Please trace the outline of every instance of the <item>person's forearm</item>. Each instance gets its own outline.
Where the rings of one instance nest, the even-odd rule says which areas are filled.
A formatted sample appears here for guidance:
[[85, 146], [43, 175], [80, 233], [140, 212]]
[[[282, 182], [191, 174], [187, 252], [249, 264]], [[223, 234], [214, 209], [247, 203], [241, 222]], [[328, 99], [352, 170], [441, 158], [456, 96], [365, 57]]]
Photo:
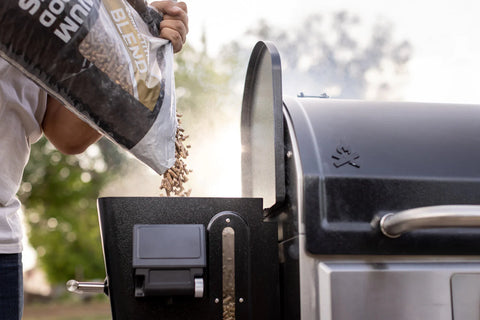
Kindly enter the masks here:
[[45, 135], [52, 144], [60, 151], [65, 154], [77, 154], [82, 152], [101, 137], [100, 133], [85, 122], [81, 120], [54, 98], [49, 96], [47, 100], [47, 109], [42, 123], [42, 127]]

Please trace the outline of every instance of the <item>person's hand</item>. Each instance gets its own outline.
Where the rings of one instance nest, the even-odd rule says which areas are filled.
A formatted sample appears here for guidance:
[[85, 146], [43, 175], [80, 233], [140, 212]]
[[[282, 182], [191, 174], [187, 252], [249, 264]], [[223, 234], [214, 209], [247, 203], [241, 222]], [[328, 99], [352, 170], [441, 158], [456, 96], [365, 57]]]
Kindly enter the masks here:
[[188, 23], [187, 6], [184, 2], [162, 1], [156, 1], [151, 3], [152, 6], [164, 15], [161, 23], [160, 24], [160, 37], [171, 41], [175, 53], [179, 52], [182, 48], [186, 40], [186, 36], [188, 32]]

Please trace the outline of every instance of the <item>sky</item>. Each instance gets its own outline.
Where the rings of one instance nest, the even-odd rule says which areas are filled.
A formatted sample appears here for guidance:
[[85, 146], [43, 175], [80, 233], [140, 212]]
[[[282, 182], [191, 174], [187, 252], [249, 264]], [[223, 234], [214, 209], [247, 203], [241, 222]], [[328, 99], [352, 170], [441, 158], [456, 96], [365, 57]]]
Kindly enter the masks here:
[[298, 24], [308, 15], [315, 12], [324, 13], [345, 9], [360, 16], [363, 22], [372, 25], [379, 18], [393, 22], [395, 38], [408, 40], [413, 46], [413, 55], [408, 68], [408, 78], [404, 85], [402, 96], [404, 100], [415, 101], [469, 103], [480, 104], [480, 91], [476, 88], [480, 80], [480, 39], [475, 31], [480, 29], [480, 2], [471, 0], [416, 0], [393, 1], [369, 0], [360, 1], [350, 0], [301, 0], [297, 1], [275, 0], [266, 0], [224, 1], [218, 0], [188, 1], [190, 31], [188, 39], [192, 45], [198, 44], [203, 29], [207, 36], [209, 49], [214, 53], [223, 44], [242, 36], [244, 31], [262, 19], [283, 27], [293, 27]]

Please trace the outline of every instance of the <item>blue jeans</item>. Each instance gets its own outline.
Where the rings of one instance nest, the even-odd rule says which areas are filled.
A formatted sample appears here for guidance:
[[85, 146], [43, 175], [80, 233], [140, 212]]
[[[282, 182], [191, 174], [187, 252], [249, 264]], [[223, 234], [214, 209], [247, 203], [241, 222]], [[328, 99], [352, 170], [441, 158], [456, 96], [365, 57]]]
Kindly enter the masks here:
[[23, 304], [23, 284], [22, 261], [22, 257], [21, 252], [17, 254], [0, 254], [0, 320], [18, 320], [22, 318]]

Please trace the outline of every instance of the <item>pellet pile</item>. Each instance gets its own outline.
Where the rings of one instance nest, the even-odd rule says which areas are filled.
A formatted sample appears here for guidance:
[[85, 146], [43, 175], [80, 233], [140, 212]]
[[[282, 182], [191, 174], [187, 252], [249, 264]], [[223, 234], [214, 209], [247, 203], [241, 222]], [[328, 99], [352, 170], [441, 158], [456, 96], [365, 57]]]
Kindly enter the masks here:
[[222, 233], [222, 263], [223, 267], [222, 286], [223, 293], [222, 297], [223, 303], [223, 320], [235, 320], [235, 234], [233, 228], [225, 228]]
[[176, 161], [174, 165], [164, 173], [160, 188], [161, 192], [161, 196], [175, 196], [186, 197], [190, 196], [192, 189], [185, 190], [184, 185], [188, 180], [188, 174], [193, 171], [188, 169], [184, 161], [189, 155], [188, 149], [192, 147], [184, 142], [190, 137], [183, 132], [185, 131], [181, 126], [181, 120], [182, 114], [177, 113], [178, 124], [176, 133], [175, 152]]
[[227, 295], [229, 296], [224, 296], [223, 307], [223, 320], [235, 320], [235, 302], [232, 297], [232, 295]]

